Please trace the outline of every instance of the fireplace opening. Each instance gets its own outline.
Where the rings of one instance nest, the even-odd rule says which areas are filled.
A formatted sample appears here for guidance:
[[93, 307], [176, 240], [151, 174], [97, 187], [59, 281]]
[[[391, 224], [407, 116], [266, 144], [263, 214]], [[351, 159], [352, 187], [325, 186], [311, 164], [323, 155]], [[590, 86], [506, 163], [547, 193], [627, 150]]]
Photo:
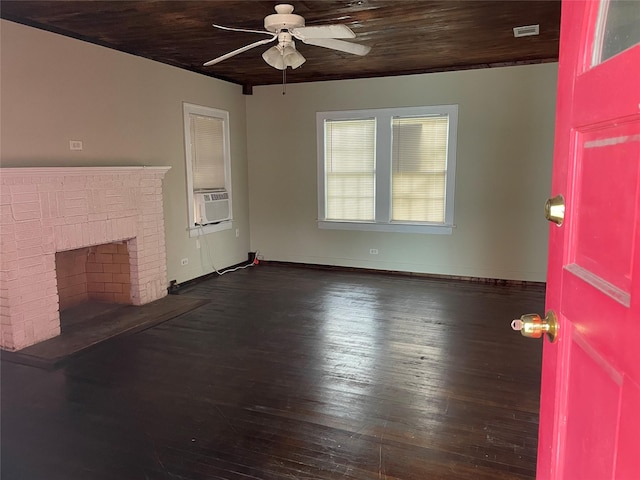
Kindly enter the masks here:
[[[0, 311], [0, 350], [18, 351], [61, 335], [60, 306], [63, 310], [82, 308], [83, 302], [113, 302], [122, 310], [150, 303], [167, 296], [166, 256], [162, 181], [170, 167], [130, 167], [48, 167], [0, 168], [0, 185], [2, 192], [2, 231], [0, 291], [4, 306]], [[69, 266], [58, 266], [60, 272], [56, 272], [56, 264], [64, 264], [67, 256], [74, 258]], [[81, 253], [68, 253], [77, 248]]]
[[75, 324], [83, 319], [89, 319], [119, 306], [132, 304], [129, 254], [126, 241], [99, 245], [55, 253], [56, 274], [58, 289], [61, 330], [65, 331], [65, 324], [71, 323]]

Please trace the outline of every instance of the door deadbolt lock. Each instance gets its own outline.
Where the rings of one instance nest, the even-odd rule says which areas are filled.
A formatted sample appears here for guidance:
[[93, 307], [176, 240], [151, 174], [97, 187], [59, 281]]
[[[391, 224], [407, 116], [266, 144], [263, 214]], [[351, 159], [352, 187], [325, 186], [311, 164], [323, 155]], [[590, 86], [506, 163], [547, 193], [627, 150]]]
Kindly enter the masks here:
[[523, 336], [531, 338], [540, 338], [545, 333], [551, 343], [556, 341], [558, 335], [559, 325], [555, 313], [549, 310], [545, 318], [541, 318], [538, 314], [526, 314], [521, 316], [520, 319], [516, 319], [511, 322], [512, 329], [516, 331], [520, 331]]
[[561, 226], [564, 220], [565, 212], [565, 203], [563, 195], [558, 195], [554, 197], [547, 200], [545, 204], [545, 218], [549, 221], [556, 224], [556, 225]]

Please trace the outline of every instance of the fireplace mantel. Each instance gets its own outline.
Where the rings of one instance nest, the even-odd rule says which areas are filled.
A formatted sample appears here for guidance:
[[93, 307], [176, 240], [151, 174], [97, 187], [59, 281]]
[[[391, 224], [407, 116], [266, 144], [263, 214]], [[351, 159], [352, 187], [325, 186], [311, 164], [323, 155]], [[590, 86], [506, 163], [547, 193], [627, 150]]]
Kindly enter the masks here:
[[76, 176], [99, 175], [116, 175], [145, 172], [165, 174], [172, 167], [166, 166], [110, 166], [100, 167], [79, 166], [75, 167], [22, 167], [0, 168], [0, 176], [21, 177], [39, 175]]
[[18, 350], [60, 334], [55, 253], [113, 242], [127, 243], [131, 276], [131, 302], [140, 305], [162, 298], [167, 294], [167, 284], [162, 181], [170, 166], [123, 166], [119, 167], [46, 167], [0, 168], [0, 299], [2, 306], [0, 313], [0, 347], [7, 350]]

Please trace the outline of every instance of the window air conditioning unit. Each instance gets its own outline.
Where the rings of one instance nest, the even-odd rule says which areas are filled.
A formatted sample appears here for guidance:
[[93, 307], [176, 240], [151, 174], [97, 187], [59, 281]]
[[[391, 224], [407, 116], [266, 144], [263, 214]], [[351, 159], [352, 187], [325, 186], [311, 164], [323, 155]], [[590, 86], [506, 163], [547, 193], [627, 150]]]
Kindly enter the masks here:
[[216, 223], [230, 219], [231, 213], [230, 208], [229, 195], [226, 190], [215, 190], [217, 191], [201, 192], [194, 193], [195, 201], [195, 223], [201, 225]]

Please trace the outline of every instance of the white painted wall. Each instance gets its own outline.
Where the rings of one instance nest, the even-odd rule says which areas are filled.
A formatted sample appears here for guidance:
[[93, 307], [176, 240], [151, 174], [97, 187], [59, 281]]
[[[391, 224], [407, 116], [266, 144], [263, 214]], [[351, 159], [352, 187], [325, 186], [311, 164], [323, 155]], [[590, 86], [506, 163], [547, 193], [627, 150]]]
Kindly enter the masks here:
[[[286, 85], [286, 95], [282, 95], [282, 86], [257, 87], [247, 101], [251, 248], [270, 260], [452, 275], [536, 281], [545, 281], [546, 275], [548, 226], [543, 215], [543, 205], [550, 192], [554, 126], [557, 64], [535, 65], [386, 78]], [[429, 105], [459, 104], [459, 117], [454, 230], [451, 236], [324, 230], [317, 229], [316, 129], [315, 112], [320, 111]], [[379, 249], [378, 256], [368, 254], [371, 248]]]
[[[163, 165], [172, 166], [165, 179], [164, 200], [168, 277], [180, 282], [211, 272], [211, 260], [219, 269], [246, 260], [249, 247], [245, 99], [239, 86], [98, 46], [2, 20], [0, 24], [1, 55], [0, 86], [1, 104], [0, 143], [0, 160], [3, 167], [36, 166]], [[188, 237], [182, 101], [230, 111], [234, 220], [233, 229], [200, 237], [200, 249], [196, 248], [196, 240]], [[83, 151], [69, 151], [69, 140], [82, 140]], [[189, 258], [188, 266], [181, 266], [181, 258]], [[235, 237], [235, 228], [240, 230], [240, 238]]]
[[[288, 85], [284, 97], [280, 86], [255, 87], [253, 96], [243, 96], [239, 86], [91, 44], [2, 20], [0, 24], [0, 161], [2, 166], [171, 165], [166, 178], [164, 200], [169, 278], [181, 282], [210, 272], [212, 261], [218, 269], [244, 261], [249, 250], [259, 250], [265, 259], [442, 274], [543, 281], [546, 275], [547, 227], [541, 212], [550, 187], [557, 64], [551, 64], [387, 78]], [[316, 225], [317, 207], [315, 111], [459, 103], [458, 157], [455, 228], [451, 236], [319, 230]], [[187, 233], [182, 101], [230, 111], [234, 214], [233, 229], [201, 237], [199, 250]], [[69, 151], [69, 140], [83, 140], [84, 151]], [[370, 247], [380, 250], [377, 256], [368, 255]], [[189, 266], [180, 266], [183, 257], [189, 257]]]

